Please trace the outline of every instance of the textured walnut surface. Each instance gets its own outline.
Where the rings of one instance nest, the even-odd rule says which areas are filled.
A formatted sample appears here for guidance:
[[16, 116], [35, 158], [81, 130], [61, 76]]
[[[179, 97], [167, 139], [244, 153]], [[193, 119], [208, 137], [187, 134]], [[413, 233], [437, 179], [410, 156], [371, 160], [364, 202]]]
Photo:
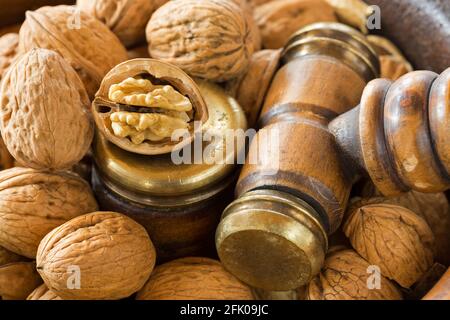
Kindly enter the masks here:
[[[154, 267], [156, 254], [154, 247], [145, 229], [133, 220], [121, 214], [112, 212], [94, 212], [71, 220], [53, 230], [42, 240], [37, 253], [37, 268], [49, 289], [63, 299], [120, 299], [130, 296], [144, 285]], [[76, 291], [68, 288], [67, 284], [73, 274], [70, 269], [75, 265], [79, 270], [80, 287]]]
[[333, 8], [324, 1], [320, 0], [285, 0], [283, 1], [273, 1], [259, 6], [254, 9], [254, 17], [261, 31], [263, 47], [267, 49], [278, 49], [284, 46], [292, 34], [301, 28], [309, 24], [317, 22], [333, 22], [337, 21]]
[[77, 7], [84, 12], [98, 19], [107, 25], [117, 36], [125, 46], [131, 46], [144, 41], [145, 39], [145, 28], [155, 8], [155, 1], [149, 0], [77, 0]]
[[387, 204], [374, 204], [361, 206], [356, 205], [350, 209], [350, 214], [343, 228], [353, 247], [360, 255], [372, 264], [379, 266], [384, 276], [394, 280], [402, 286], [408, 288], [416, 282], [431, 266], [433, 262], [433, 256], [434, 236], [426, 221], [408, 209], [399, 206]]
[[66, 61], [55, 52], [44, 49], [34, 49], [23, 55], [10, 67], [1, 84], [0, 95], [0, 125], [3, 139], [9, 151], [20, 164], [38, 169], [61, 169], [68, 168], [81, 160], [88, 150], [93, 137], [93, 123], [90, 116], [89, 107], [89, 100], [82, 84], [76, 73]]
[[402, 206], [412, 211], [421, 217], [427, 222], [435, 237], [435, 253], [436, 261], [445, 265], [450, 266], [450, 237], [449, 233], [450, 227], [450, 208], [449, 203], [444, 193], [421, 193], [416, 191], [412, 191], [396, 197], [386, 198], [378, 195], [374, 197], [360, 200], [358, 205], [375, 204], [384, 203]]
[[18, 262], [16, 263], [11, 263], [0, 267], [0, 300], [25, 300], [30, 293], [38, 286], [42, 283], [42, 280], [37, 272], [35, 268], [36, 267], [34, 262]]
[[0, 172], [0, 245], [13, 252], [30, 258], [34, 258], [41, 239], [54, 228], [79, 215], [97, 210], [97, 205], [89, 185], [76, 175], [66, 172], [53, 173], [23, 168], [13, 168]]
[[324, 266], [321, 272], [309, 285], [306, 290], [306, 298], [310, 300], [402, 300], [401, 294], [394, 284], [382, 276], [380, 278], [380, 284], [379, 288], [373, 287], [369, 288], [368, 283], [370, 282], [368, 270], [370, 264], [355, 252], [347, 249], [348, 250], [333, 250], [327, 255]]
[[175, 0], [167, 3], [158, 9], [152, 16], [147, 26], [146, 33], [151, 57], [172, 63], [180, 67], [190, 75], [219, 82], [234, 78], [245, 72], [254, 49], [254, 45], [249, 37], [250, 33], [250, 28], [247, 22], [243, 8], [229, 0]]
[[155, 269], [147, 283], [137, 295], [137, 300], [252, 300], [253, 296], [250, 288], [246, 286], [225, 270], [219, 262], [211, 259], [203, 258], [183, 258], [159, 266]]
[[17, 54], [18, 49], [19, 37], [17, 33], [9, 33], [0, 37], [0, 82], [3, 76], [7, 69], [11, 64]]
[[63, 300], [50, 290], [48, 288], [45, 284], [42, 284], [33, 291], [27, 298], [27, 300]]
[[77, 12], [75, 7], [63, 6], [43, 7], [35, 11], [28, 11], [20, 31], [19, 52], [26, 52], [35, 47], [50, 49], [59, 53], [63, 58], [69, 62], [78, 73], [83, 82], [90, 97], [94, 96], [103, 78], [109, 70], [119, 63], [128, 59], [126, 50], [117, 37], [101, 22], [95, 18], [82, 12]]

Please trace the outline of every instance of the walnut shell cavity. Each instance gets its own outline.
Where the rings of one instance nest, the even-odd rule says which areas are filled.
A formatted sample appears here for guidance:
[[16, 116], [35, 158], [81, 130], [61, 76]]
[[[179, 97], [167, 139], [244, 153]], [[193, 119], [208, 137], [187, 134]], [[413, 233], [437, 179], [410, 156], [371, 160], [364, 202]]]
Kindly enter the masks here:
[[89, 184], [71, 172], [47, 172], [24, 168], [13, 168], [0, 172], [0, 245], [13, 252], [29, 258], [35, 258], [37, 249], [40, 242], [45, 235], [54, 228], [79, 215], [97, 210], [97, 204], [94, 198]]
[[320, 274], [313, 279], [307, 287], [305, 292], [306, 300], [402, 300], [402, 296], [399, 290], [391, 281], [380, 275], [379, 282], [379, 287], [370, 287], [370, 263], [365, 260], [354, 251], [350, 249], [338, 249], [330, 251], [327, 255], [324, 265]]
[[43, 300], [47, 301], [54, 300], [63, 300], [55, 294], [55, 293], [48, 289], [48, 287], [44, 284], [43, 284], [38, 287], [28, 296], [26, 300]]
[[388, 204], [373, 204], [360, 206], [356, 204], [349, 209], [348, 217], [343, 227], [345, 233], [354, 249], [364, 258], [372, 264], [378, 266], [385, 277], [394, 280], [404, 288], [409, 288], [433, 265], [434, 237], [432, 231], [425, 220], [410, 210], [400, 206]]
[[[40, 244], [37, 255], [37, 269], [49, 289], [62, 299], [79, 300], [114, 300], [128, 297], [143, 287], [153, 269], [156, 257], [155, 249], [145, 229], [133, 220], [121, 214], [113, 212], [95, 212], [75, 218], [56, 228], [46, 235]], [[79, 284], [73, 277], [75, 272], [79, 272]], [[71, 290], [67, 283], [74, 285]]]
[[76, 7], [62, 5], [51, 7], [43, 7], [35, 11], [27, 11], [26, 17], [19, 34], [19, 52], [24, 53], [36, 47], [49, 49], [58, 52], [77, 72], [84, 84], [90, 98], [94, 96], [103, 78], [109, 70], [119, 63], [127, 60], [127, 53], [125, 48], [108, 27], [98, 20], [83, 12], [78, 11]]
[[0, 300], [25, 300], [30, 293], [43, 282], [36, 270], [36, 266], [34, 262], [18, 262], [16, 263], [11, 263], [0, 267]]
[[8, 68], [16, 57], [18, 51], [19, 37], [17, 33], [8, 33], [0, 37], [0, 82], [3, 76]]
[[284, 1], [272, 1], [256, 7], [254, 11], [254, 17], [261, 31], [263, 47], [267, 49], [278, 49], [283, 47], [288, 41], [291, 35], [301, 28], [309, 24], [320, 22], [337, 22], [334, 10], [327, 2], [320, 0], [286, 0]]
[[[145, 155], [153, 155], [169, 153], [190, 143], [194, 138], [196, 131], [202, 130], [202, 125], [193, 126], [195, 121], [201, 124], [206, 122], [208, 118], [208, 110], [197, 85], [186, 73], [179, 68], [175, 66], [165, 62], [152, 59], [135, 59], [120, 64], [110, 71], [103, 81], [92, 105], [92, 110], [98, 130], [111, 142], [123, 149], [132, 152]], [[192, 105], [191, 117], [188, 130], [190, 137], [183, 137], [182, 141], [169, 138], [164, 139], [160, 141], [145, 141], [139, 144], [134, 144], [129, 138], [116, 136], [113, 131], [112, 126], [111, 115], [121, 108], [117, 103], [111, 102], [108, 98], [109, 89], [112, 85], [120, 83], [126, 79], [140, 77], [149, 78], [152, 83], [172, 86], [178, 92], [187, 97]]]
[[77, 0], [77, 7], [82, 11], [96, 18], [105, 24], [121, 41], [127, 48], [145, 41], [145, 28], [152, 14], [155, 9], [155, 5], [152, 0]]
[[254, 299], [250, 288], [238, 280], [224, 269], [222, 265], [218, 261], [206, 258], [182, 258], [159, 266], [155, 269], [147, 283], [137, 295], [137, 300], [252, 300]]
[[84, 87], [77, 74], [65, 60], [56, 52], [44, 49], [33, 49], [19, 58], [8, 70], [1, 84], [0, 95], [0, 126], [3, 139], [10, 153], [21, 165], [37, 169], [66, 169], [80, 161], [89, 149], [93, 136], [94, 128], [89, 109], [90, 103]]
[[246, 14], [242, 7], [229, 0], [175, 0], [167, 3], [158, 9], [152, 16], [147, 26], [146, 33], [150, 56], [176, 65], [192, 76], [218, 82], [223, 82], [239, 76], [246, 71], [255, 46], [251, 38], [251, 29], [246, 18]]

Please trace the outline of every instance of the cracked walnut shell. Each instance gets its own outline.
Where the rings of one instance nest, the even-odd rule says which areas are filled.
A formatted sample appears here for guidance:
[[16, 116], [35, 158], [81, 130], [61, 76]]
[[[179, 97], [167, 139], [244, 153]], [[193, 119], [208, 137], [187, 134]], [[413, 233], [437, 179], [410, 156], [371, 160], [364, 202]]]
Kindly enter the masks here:
[[8, 70], [2, 82], [0, 93], [0, 123], [1, 131], [4, 142], [12, 156], [22, 165], [38, 169], [66, 169], [80, 161], [89, 149], [93, 136], [93, 124], [91, 120], [89, 109], [89, 100], [82, 84], [76, 73], [66, 61], [55, 52], [44, 49], [34, 49], [19, 58]]
[[344, 250], [332, 250], [328, 253], [321, 273], [313, 279], [307, 287], [305, 292], [307, 300], [402, 300], [402, 295], [396, 286], [387, 279], [381, 275], [377, 275], [371, 271], [369, 263], [352, 250], [346, 249]]
[[154, 1], [150, 0], [77, 0], [77, 7], [82, 11], [96, 18], [104, 23], [119, 38], [124, 45], [128, 47], [139, 43], [145, 41], [145, 28], [155, 8], [156, 10]]
[[408, 209], [400, 206], [385, 204], [373, 204], [361, 206], [355, 205], [349, 209], [349, 214], [343, 228], [353, 247], [360, 255], [372, 264], [378, 266], [384, 276], [395, 281], [405, 288], [409, 288], [430, 268], [433, 263], [434, 236], [426, 221]]
[[16, 167], [0, 172], [0, 245], [13, 252], [29, 258], [34, 258], [39, 244], [43, 237], [54, 228], [79, 215], [94, 211], [98, 208], [88, 183], [83, 180], [76, 175], [68, 172], [48, 172]]
[[145, 155], [164, 154], [180, 148], [192, 141], [196, 131], [201, 130], [203, 124], [208, 118], [207, 107], [195, 82], [185, 73], [177, 67], [164, 62], [151, 59], [136, 59], [122, 63], [109, 72], [103, 81], [93, 103], [92, 110], [97, 127], [108, 140], [124, 150]]
[[159, 266], [153, 272], [145, 286], [141, 289], [137, 295], [137, 300], [253, 300], [252, 290], [229, 273], [224, 269], [220, 262], [212, 259], [192, 257], [194, 258], [184, 258], [172, 261]]
[[129, 217], [113, 212], [94, 212], [73, 219], [56, 228], [46, 235], [40, 244], [37, 255], [37, 268], [45, 283], [50, 290], [63, 299], [78, 300], [85, 300], [89, 299], [102, 300], [119, 299], [128, 297], [139, 290], [145, 283], [153, 269], [156, 256], [155, 249], [145, 229]]
[[267, 49], [278, 49], [283, 47], [288, 41], [291, 36], [299, 29], [313, 23], [320, 22], [336, 22], [337, 20], [333, 8], [324, 1], [320, 0], [285, 0], [281, 1], [272, 1], [256, 7], [254, 11], [254, 17], [261, 31], [263, 47]]
[[251, 29], [246, 18], [246, 14], [242, 7], [229, 0], [174, 0], [167, 3], [158, 9], [152, 16], [147, 26], [146, 32], [150, 57], [175, 64], [190, 75], [217, 82], [227, 81], [244, 73], [247, 68], [255, 45], [251, 37]]
[[35, 11], [27, 11], [26, 18], [20, 30], [19, 52], [24, 53], [36, 47], [49, 49], [58, 52], [77, 72], [86, 87], [89, 97], [93, 97], [106, 73], [117, 64], [127, 59], [127, 53], [125, 48], [114, 34], [100, 21], [82, 12], [77, 11], [76, 7], [60, 5], [52, 7], [43, 7]]

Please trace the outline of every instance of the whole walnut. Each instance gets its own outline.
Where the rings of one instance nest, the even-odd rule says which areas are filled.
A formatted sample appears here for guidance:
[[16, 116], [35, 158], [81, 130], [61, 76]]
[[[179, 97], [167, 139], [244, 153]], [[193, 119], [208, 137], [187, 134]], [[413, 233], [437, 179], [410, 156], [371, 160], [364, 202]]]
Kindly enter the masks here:
[[82, 11], [98, 19], [107, 25], [111, 30], [121, 41], [125, 46], [129, 47], [139, 43], [145, 41], [145, 28], [155, 8], [154, 1], [150, 0], [77, 0], [77, 7]]
[[85, 13], [78, 10], [74, 7], [61, 5], [52, 7], [43, 7], [35, 11], [28, 11], [20, 31], [19, 52], [24, 53], [35, 47], [50, 49], [59, 53], [78, 73], [83, 82], [90, 97], [94, 96], [103, 78], [110, 69], [121, 62], [127, 60], [126, 49], [108, 27], [98, 20]]
[[434, 236], [426, 221], [408, 209], [400, 206], [387, 204], [373, 204], [360, 206], [356, 204], [349, 209], [348, 217], [343, 227], [344, 232], [349, 239], [354, 249], [364, 258], [372, 264], [378, 266], [384, 276], [395, 281], [405, 288], [409, 288], [430, 268], [433, 263]]
[[93, 136], [93, 122], [90, 115], [90, 103], [84, 87], [77, 74], [65, 60], [56, 52], [44, 49], [33, 49], [19, 58], [8, 70], [2, 82], [0, 93], [0, 126], [3, 139], [10, 153], [21, 165], [38, 169], [63, 169], [68, 168], [80, 161], [89, 149]]
[[174, 0], [167, 3], [158, 9], [152, 16], [147, 26], [146, 32], [150, 56], [176, 65], [192, 76], [219, 82], [225, 81], [237, 77], [245, 72], [248, 66], [250, 58], [254, 50], [254, 44], [250, 36], [250, 28], [247, 22], [245, 13], [242, 7], [229, 0]]
[[63, 299], [78, 300], [100, 300], [119, 299], [128, 297], [139, 290], [145, 283], [153, 269], [156, 255], [154, 247], [145, 229], [133, 220], [121, 214], [113, 212], [94, 212], [73, 219], [56, 228], [46, 235], [39, 246], [37, 257], [37, 268], [45, 283], [50, 290]]
[[30, 293], [38, 286], [42, 283], [42, 280], [37, 272], [35, 268], [36, 266], [34, 262], [18, 262], [16, 263], [11, 263], [0, 267], [0, 300], [25, 300]]
[[26, 300], [63, 300], [55, 294], [55, 293], [48, 289], [48, 287], [44, 284], [43, 284], [38, 287], [28, 296]]
[[376, 275], [372, 270], [370, 264], [350, 248], [345, 250], [333, 250], [328, 253], [321, 273], [312, 280], [305, 290], [306, 300], [401, 300], [402, 296], [400, 292], [394, 284], [380, 274]]
[[130, 49], [127, 51], [128, 55], [128, 57], [131, 61], [131, 59], [144, 58], [150, 58], [147, 45], [143, 45], [143, 46], [134, 47]]
[[248, 27], [249, 31], [249, 41], [253, 44], [252, 52], [255, 52], [261, 50], [262, 44], [262, 40], [260, 30], [253, 16], [253, 8], [250, 3], [246, 0], [230, 0], [232, 1], [240, 6], [244, 13]]
[[370, 35], [366, 38], [372, 46], [379, 55], [380, 65], [380, 74], [382, 78], [386, 78], [395, 81], [403, 75], [414, 70], [411, 65], [406, 59], [402, 52], [390, 40], [381, 36], [375, 35]]
[[54, 228], [75, 217], [97, 209], [97, 205], [88, 183], [83, 180], [76, 175], [68, 172], [48, 172], [16, 167], [0, 172], [0, 245], [13, 252], [29, 258], [34, 258], [41, 239]]
[[263, 47], [267, 49], [278, 49], [283, 47], [287, 42], [292, 34], [301, 28], [309, 24], [319, 22], [336, 22], [337, 20], [333, 8], [324, 1], [320, 0], [275, 0], [259, 6], [254, 9], [254, 17], [261, 31]]
[[157, 267], [146, 284], [139, 292], [136, 298], [139, 300], [253, 300], [252, 290], [225, 270], [222, 265], [218, 261], [206, 258], [183, 258], [163, 264]]
[[9, 33], [0, 37], [0, 82], [3, 76], [7, 69], [11, 64], [14, 59], [16, 58], [17, 54], [18, 47], [19, 41], [19, 37], [17, 33]]
[[18, 262], [25, 261], [26, 258], [25, 258], [10, 251], [0, 246], [0, 266], [15, 262]]
[[415, 191], [411, 191], [398, 196], [387, 198], [379, 196], [360, 200], [358, 205], [376, 204], [383, 203], [402, 206], [412, 211], [421, 217], [427, 222], [435, 237], [435, 260], [438, 262], [448, 266], [450, 265], [450, 238], [449, 234], [450, 226], [450, 208], [449, 203], [444, 193], [423, 193]]
[[368, 33], [367, 25], [368, 19], [373, 13], [373, 9], [367, 4], [362, 0], [326, 0], [333, 8], [335, 11], [339, 21], [342, 23], [349, 25], [358, 29], [365, 34]]

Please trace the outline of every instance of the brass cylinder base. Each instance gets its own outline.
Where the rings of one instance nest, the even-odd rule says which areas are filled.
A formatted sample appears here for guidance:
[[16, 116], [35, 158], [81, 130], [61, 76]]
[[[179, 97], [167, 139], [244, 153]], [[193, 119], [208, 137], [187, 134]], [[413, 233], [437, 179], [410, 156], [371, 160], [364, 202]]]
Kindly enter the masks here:
[[221, 261], [228, 270], [242, 281], [254, 287], [272, 291], [282, 291], [294, 289], [306, 284], [320, 271], [327, 249], [327, 236], [317, 212], [305, 202], [287, 193], [273, 190], [255, 190], [245, 194], [228, 206], [223, 213], [222, 220], [216, 232], [216, 247]]

